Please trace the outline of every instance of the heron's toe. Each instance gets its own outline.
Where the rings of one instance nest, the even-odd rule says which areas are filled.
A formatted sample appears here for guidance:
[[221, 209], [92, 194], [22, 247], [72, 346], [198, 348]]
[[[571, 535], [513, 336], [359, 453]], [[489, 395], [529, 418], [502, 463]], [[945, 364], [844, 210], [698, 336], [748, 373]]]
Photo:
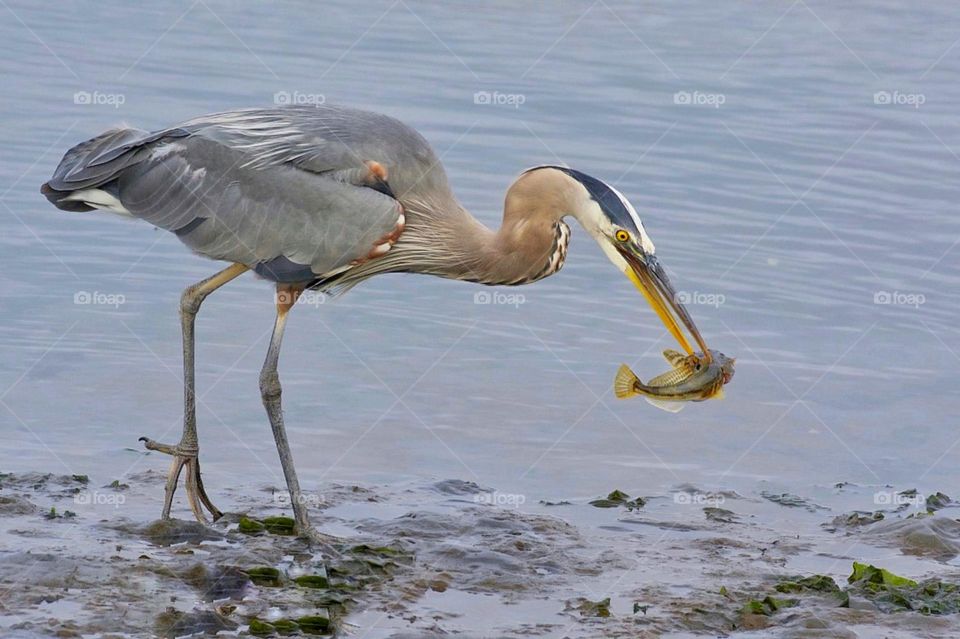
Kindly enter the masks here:
[[161, 443], [144, 436], [139, 438], [139, 441], [143, 442], [146, 449], [156, 451], [175, 456], [190, 456], [188, 455], [184, 455], [178, 446]]

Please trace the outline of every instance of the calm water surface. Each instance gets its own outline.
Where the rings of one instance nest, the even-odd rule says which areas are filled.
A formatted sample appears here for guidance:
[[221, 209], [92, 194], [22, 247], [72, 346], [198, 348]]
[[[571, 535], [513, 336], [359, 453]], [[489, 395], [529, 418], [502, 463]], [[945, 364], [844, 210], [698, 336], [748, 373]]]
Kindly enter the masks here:
[[[275, 99], [322, 100], [384, 111], [418, 128], [439, 151], [461, 202], [489, 226], [499, 225], [503, 191], [520, 169], [540, 163], [564, 163], [615, 184], [634, 203], [710, 346], [737, 357], [737, 375], [724, 401], [693, 405], [676, 415], [611, 397], [611, 379], [620, 361], [633, 363], [642, 376], [662, 371], [669, 337], [633, 289], [578, 227], [563, 272], [531, 287], [492, 289], [416, 276], [390, 276], [370, 282], [334, 303], [310, 297], [291, 318], [281, 365], [287, 422], [303, 484], [311, 491], [329, 482], [389, 483], [458, 477], [521, 498], [532, 512], [539, 500], [584, 500], [618, 488], [640, 494], [665, 493], [680, 483], [756, 496], [762, 490], [797, 493], [840, 508], [875, 509], [873, 493], [890, 487], [960, 493], [957, 371], [960, 366], [959, 129], [955, 115], [960, 98], [960, 18], [949, 4], [796, 2], [727, 6], [709, 2], [647, 4], [570, 2], [541, 7], [494, 3], [452, 9], [419, 2], [237, 4], [211, 1], [136, 8], [123, 2], [66, 2], [51, 8], [14, 0], [0, 7], [0, 295], [1, 469], [88, 474], [102, 484], [167, 462], [138, 452], [137, 436], [176, 440], [181, 407], [178, 299], [181, 289], [220, 267], [187, 251], [173, 235], [105, 215], [66, 214], [50, 207], [37, 192], [67, 147], [121, 121], [152, 130], [212, 110], [272, 104]], [[208, 488], [282, 483], [256, 382], [274, 312], [270, 287], [250, 275], [210, 297], [198, 321], [199, 430]], [[816, 527], [825, 517], [770, 511], [761, 516], [773, 528]], [[565, 515], [610, 544], [606, 514], [587, 509]], [[864, 487], [857, 498], [841, 505], [832, 485], [843, 480]], [[494, 303], [476, 303], [481, 292], [495, 292]], [[847, 552], [871, 559], [867, 546]]]

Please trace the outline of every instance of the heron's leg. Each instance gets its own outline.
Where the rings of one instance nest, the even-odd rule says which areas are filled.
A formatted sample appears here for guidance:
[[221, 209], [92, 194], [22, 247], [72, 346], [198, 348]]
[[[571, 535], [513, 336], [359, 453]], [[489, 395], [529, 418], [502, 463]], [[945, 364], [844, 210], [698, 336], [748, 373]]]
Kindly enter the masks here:
[[310, 524], [306, 507], [303, 500], [290, 448], [285, 431], [281, 405], [281, 386], [277, 369], [280, 350], [288, 313], [302, 291], [302, 287], [285, 287], [278, 284], [277, 293], [277, 314], [269, 347], [259, 379], [262, 398], [271, 426], [291, 500], [297, 532], [302, 536], [313, 538], [320, 538]]
[[203, 523], [205, 518], [201, 505], [206, 506], [216, 521], [222, 514], [212, 503], [204, 491], [200, 475], [198, 456], [198, 440], [196, 428], [196, 408], [194, 362], [195, 343], [194, 334], [195, 317], [203, 301], [209, 294], [248, 270], [245, 265], [234, 264], [212, 276], [185, 289], [181, 297], [180, 312], [183, 341], [184, 397], [184, 424], [180, 442], [175, 446], [160, 443], [145, 437], [140, 438], [148, 449], [174, 455], [165, 489], [165, 497], [162, 518], [169, 519], [173, 496], [181, 470], [186, 469], [185, 485], [190, 506], [196, 518]]

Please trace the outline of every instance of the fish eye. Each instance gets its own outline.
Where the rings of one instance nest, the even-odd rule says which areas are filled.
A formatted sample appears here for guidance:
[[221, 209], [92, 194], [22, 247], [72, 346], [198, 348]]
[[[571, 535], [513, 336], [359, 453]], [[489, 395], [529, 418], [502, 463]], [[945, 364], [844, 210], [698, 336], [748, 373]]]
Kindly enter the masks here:
[[630, 238], [630, 234], [626, 230], [620, 229], [615, 232], [615, 238], [620, 242], [627, 242]]

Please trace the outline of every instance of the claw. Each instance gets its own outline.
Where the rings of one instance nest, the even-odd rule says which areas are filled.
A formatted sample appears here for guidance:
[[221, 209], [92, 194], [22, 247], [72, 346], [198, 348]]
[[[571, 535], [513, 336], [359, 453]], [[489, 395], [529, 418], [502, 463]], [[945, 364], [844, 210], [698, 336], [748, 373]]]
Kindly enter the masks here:
[[175, 446], [158, 442], [146, 437], [142, 437], [138, 440], [144, 442], [145, 448], [171, 455], [173, 459], [168, 475], [165, 490], [165, 498], [163, 510], [161, 515], [162, 519], [169, 519], [173, 498], [181, 471], [185, 469], [186, 473], [184, 482], [188, 503], [197, 520], [203, 523], [208, 522], [203, 509], [205, 507], [211, 513], [214, 522], [224, 515], [219, 509], [215, 507], [204, 489], [200, 473], [197, 448], [189, 449], [180, 445]]
[[140, 437], [138, 441], [144, 442], [145, 449], [153, 450], [167, 454], [173, 455], [175, 456], [179, 454], [179, 450], [177, 447], [160, 443], [146, 437]]

